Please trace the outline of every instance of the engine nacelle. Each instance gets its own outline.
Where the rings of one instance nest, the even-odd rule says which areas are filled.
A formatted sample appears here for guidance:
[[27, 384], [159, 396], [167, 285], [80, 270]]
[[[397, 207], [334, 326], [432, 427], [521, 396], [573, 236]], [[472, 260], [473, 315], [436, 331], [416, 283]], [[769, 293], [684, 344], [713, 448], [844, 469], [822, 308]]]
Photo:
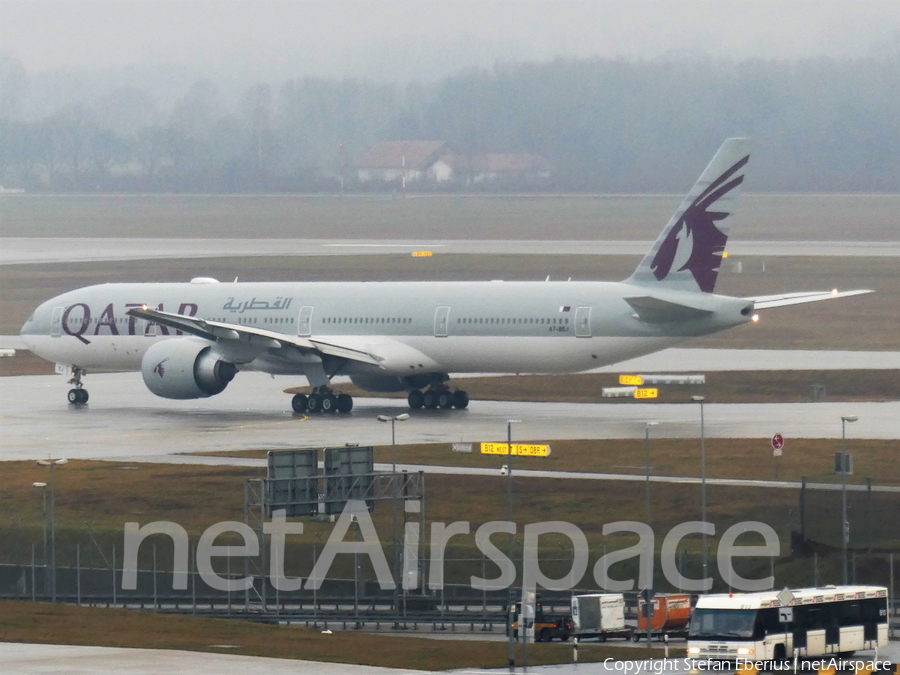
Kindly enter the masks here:
[[238, 368], [232, 363], [222, 361], [213, 354], [209, 343], [205, 340], [185, 337], [155, 343], [144, 353], [141, 369], [144, 382], [150, 391], [158, 396], [171, 399], [191, 399], [207, 397], [221, 393], [236, 374]]

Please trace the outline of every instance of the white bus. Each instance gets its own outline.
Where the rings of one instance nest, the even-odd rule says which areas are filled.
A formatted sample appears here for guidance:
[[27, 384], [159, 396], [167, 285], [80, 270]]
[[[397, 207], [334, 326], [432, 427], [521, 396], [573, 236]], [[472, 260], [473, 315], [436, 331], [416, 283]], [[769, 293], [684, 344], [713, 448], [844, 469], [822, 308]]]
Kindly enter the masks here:
[[794, 657], [813, 657], [832, 654], [848, 657], [858, 650], [885, 646], [888, 642], [887, 588], [873, 586], [831, 586], [820, 588], [792, 589], [788, 603], [784, 606], [778, 596], [784, 592], [771, 591], [745, 594], [724, 594], [700, 596], [691, 617], [688, 639], [688, 656], [692, 658], [731, 660], [777, 660]]

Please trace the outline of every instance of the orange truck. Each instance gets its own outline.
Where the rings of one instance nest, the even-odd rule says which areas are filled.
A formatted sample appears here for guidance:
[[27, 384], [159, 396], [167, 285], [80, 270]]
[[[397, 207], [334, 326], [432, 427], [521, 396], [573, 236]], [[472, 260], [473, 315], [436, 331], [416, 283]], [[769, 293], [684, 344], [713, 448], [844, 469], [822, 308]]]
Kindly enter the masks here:
[[666, 636], [677, 637], [686, 637], [691, 615], [691, 598], [689, 594], [657, 594], [652, 599], [652, 616], [648, 619], [644, 610], [645, 602], [644, 598], [639, 598], [638, 605], [638, 627], [633, 636], [634, 642], [646, 637], [649, 622], [651, 638], [662, 639]]

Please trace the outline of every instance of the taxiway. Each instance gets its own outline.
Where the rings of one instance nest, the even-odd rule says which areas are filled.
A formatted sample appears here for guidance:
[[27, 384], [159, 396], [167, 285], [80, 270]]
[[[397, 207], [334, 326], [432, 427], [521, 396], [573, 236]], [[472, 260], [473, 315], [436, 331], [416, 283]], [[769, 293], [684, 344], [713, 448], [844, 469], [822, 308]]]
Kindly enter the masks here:
[[[213, 398], [178, 402], [156, 397], [147, 390], [137, 373], [91, 375], [86, 381], [92, 396], [87, 406], [71, 406], [65, 402], [66, 383], [61, 376], [28, 376], [4, 378], [0, 387], [0, 432], [3, 438], [0, 460], [45, 458], [49, 455], [85, 459], [129, 458], [136, 461], [143, 456], [261, 448], [277, 449], [342, 445], [346, 443], [384, 444], [391, 436], [375, 418], [380, 414], [395, 415], [408, 411], [404, 400], [359, 398], [350, 415], [320, 416], [296, 415], [289, 410], [290, 398], [282, 388], [302, 382], [250, 372], [239, 374], [240, 382]], [[402, 443], [430, 443], [495, 440], [504, 437], [508, 418], [523, 420], [516, 427], [517, 440], [538, 440], [600, 438], [643, 438], [646, 420], [659, 420], [655, 437], [690, 438], [699, 436], [699, 409], [691, 404], [597, 404], [473, 401], [468, 410], [416, 410], [397, 436]], [[840, 438], [840, 416], [852, 414], [861, 418], [852, 431], [855, 438], [900, 439], [900, 401], [881, 402], [837, 402], [770, 404], [706, 404], [706, 436], [728, 438], [767, 438], [777, 431], [788, 438]]]
[[[551, 255], [561, 254], [642, 256], [650, 247], [653, 241], [597, 240], [509, 240], [359, 239], [271, 239], [131, 238], [5, 237], [0, 252], [0, 265], [21, 264], [179, 258], [301, 256], [340, 256], [370, 254], [410, 253], [416, 250], [430, 250], [436, 254]], [[900, 257], [900, 242], [814, 241], [737, 241], [729, 242], [728, 253], [735, 256], [781, 256]]]

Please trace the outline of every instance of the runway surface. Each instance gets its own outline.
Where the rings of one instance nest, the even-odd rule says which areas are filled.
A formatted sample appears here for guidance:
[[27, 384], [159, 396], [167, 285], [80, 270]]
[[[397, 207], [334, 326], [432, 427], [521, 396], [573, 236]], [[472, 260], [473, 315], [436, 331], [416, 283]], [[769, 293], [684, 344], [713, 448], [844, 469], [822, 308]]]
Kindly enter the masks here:
[[707, 371], [818, 370], [900, 369], [900, 352], [787, 350], [739, 349], [707, 349], [674, 348], [600, 368], [593, 372], [637, 373], [676, 372], [688, 372], [703, 373]]
[[[389, 431], [375, 419], [378, 414], [396, 415], [408, 410], [404, 400], [358, 398], [352, 415], [298, 416], [289, 411], [290, 397], [281, 391], [298, 380], [274, 378], [258, 373], [241, 373], [223, 393], [210, 399], [175, 401], [159, 398], [148, 392], [138, 373], [90, 375], [86, 380], [92, 399], [87, 406], [71, 406], [65, 402], [67, 386], [62, 376], [27, 376], [3, 378], [0, 382], [0, 433], [3, 439], [0, 460], [45, 458], [49, 455], [83, 459], [130, 458], [176, 453], [264, 448], [271, 449], [342, 445], [346, 443], [383, 444], [389, 440]], [[691, 438], [699, 436], [699, 408], [690, 404], [597, 404], [473, 401], [469, 410], [416, 410], [397, 432], [400, 443], [474, 442], [503, 439], [507, 419], [521, 419], [515, 430], [518, 440], [602, 438], [643, 438], [646, 420], [659, 420], [654, 437]], [[853, 438], [900, 439], [900, 401], [877, 403], [840, 402], [783, 404], [706, 404], [706, 432], [709, 437], [738, 438], [770, 438], [776, 431], [788, 438], [839, 438], [841, 415], [858, 415], [860, 420], [852, 429]]]
[[[4, 672], [19, 675], [39, 675], [64, 672], [68, 675], [156, 675], [164, 671], [168, 675], [196, 675], [200, 674], [233, 675], [398, 675], [420, 673], [425, 671], [398, 669], [222, 654], [199, 653], [173, 650], [150, 650], [79, 646], [0, 643], [0, 660], [4, 665]], [[656, 660], [638, 670], [639, 661], [623, 662], [614, 665], [601, 662], [529, 667], [526, 671], [537, 675], [550, 674], [594, 675], [602, 673], [692, 673], [684, 658], [674, 658], [666, 661]], [[878, 659], [894, 662], [900, 661], [900, 643], [894, 642], [879, 652]], [[504, 669], [465, 669], [452, 672], [462, 675], [492, 674], [525, 671], [521, 668]], [[875, 655], [870, 651], [856, 653], [854, 660], [872, 660]], [[591, 647], [586, 645], [582, 649], [587, 652]], [[625, 663], [632, 666], [626, 672]]]
[[173, 650], [158, 650], [79, 646], [0, 643], [0, 662], [3, 672], [12, 675], [34, 675], [52, 673], [71, 675], [181, 675], [215, 674], [222, 675], [393, 675], [424, 672], [419, 671], [286, 659], [255, 657], [231, 654], [204, 653]]
[[[642, 255], [650, 249], [651, 241], [598, 240], [580, 241], [552, 240], [476, 240], [392, 239], [388, 240], [314, 239], [266, 239], [64, 238], [7, 237], [0, 239], [0, 265], [16, 264], [177, 258], [271, 256], [306, 256], [408, 253], [417, 250], [430, 250], [437, 254], [551, 255], [556, 254], [624, 255]], [[728, 244], [729, 255], [739, 256], [831, 256], [900, 257], [900, 242], [808, 241], [737, 241]]]
[[[797, 350], [733, 349], [709, 349], [671, 348], [660, 352], [591, 370], [585, 372], [646, 373], [676, 373], [717, 371], [802, 370], [887, 370], [900, 369], [900, 351], [831, 351]], [[0, 349], [26, 350], [27, 346], [20, 335], [0, 335]], [[346, 378], [335, 377], [335, 383], [347, 381]], [[478, 377], [478, 373], [453, 377]]]

